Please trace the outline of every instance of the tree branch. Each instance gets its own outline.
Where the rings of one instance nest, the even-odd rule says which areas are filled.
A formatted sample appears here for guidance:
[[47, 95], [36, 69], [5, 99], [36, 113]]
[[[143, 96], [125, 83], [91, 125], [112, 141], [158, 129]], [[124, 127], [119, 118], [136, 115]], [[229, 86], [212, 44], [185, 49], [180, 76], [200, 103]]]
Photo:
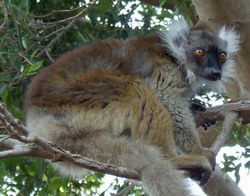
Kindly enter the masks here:
[[227, 113], [223, 122], [222, 128], [220, 132], [216, 138], [216, 139], [210, 149], [210, 150], [216, 154], [218, 153], [221, 148], [224, 144], [226, 140], [227, 139], [229, 134], [233, 127], [234, 123], [238, 116], [238, 113], [234, 112], [229, 112], [228, 115]]
[[226, 115], [230, 112], [236, 112], [240, 115], [239, 116], [240, 119], [241, 117], [245, 124], [250, 123], [250, 101], [240, 101], [236, 102], [229, 102], [222, 105], [220, 105], [212, 107], [206, 109], [206, 111], [197, 112], [196, 115], [196, 121], [197, 127], [200, 127], [202, 125], [212, 121], [220, 121], [224, 119]]
[[31, 150], [30, 148], [24, 146], [20, 146], [20, 148], [11, 150], [1, 151], [0, 154], [0, 158], [16, 157], [21, 156], [25, 156], [30, 154]]
[[216, 167], [212, 177], [205, 186], [204, 189], [205, 192], [210, 196], [246, 196], [241, 190], [235, 182], [226, 174], [217, 166]]
[[43, 15], [38, 15], [40, 16], [36, 15], [33, 17], [37, 18], [43, 18], [50, 17], [55, 14], [62, 13], [67, 13], [75, 11], [81, 8], [79, 7], [76, 8], [67, 10], [51, 10], [50, 13]]
[[[7, 110], [4, 105], [0, 103], [0, 120], [5, 128], [8, 132], [11, 138], [6, 137], [2, 137], [0, 147], [4, 147], [8, 149], [13, 149], [12, 151], [8, 150], [9, 153], [12, 153], [13, 156], [18, 156], [18, 154], [21, 156], [25, 155], [28, 156], [34, 156], [49, 159], [54, 162], [61, 161], [67, 161], [72, 163], [78, 166], [98, 172], [106, 173], [120, 177], [123, 177], [136, 180], [140, 180], [140, 174], [136, 171], [125, 169], [127, 168], [118, 167], [114, 165], [101, 163], [82, 156], [77, 154], [72, 154], [64, 150], [52, 143], [47, 141], [41, 137], [32, 135], [19, 120], [15, 119]], [[0, 154], [0, 158], [4, 158], [8, 156], [4, 152]]]
[[[2, 126], [8, 131], [9, 136], [0, 136], [0, 147], [8, 150], [0, 152], [0, 158], [16, 156], [24, 156], [22, 155], [30, 156], [39, 157], [52, 160], [53, 162], [62, 161], [67, 161], [78, 166], [98, 172], [106, 173], [120, 177], [123, 177], [136, 180], [140, 180], [141, 176], [137, 171], [129, 170], [125, 168], [115, 166], [115, 165], [106, 164], [95, 161], [77, 154], [72, 154], [64, 150], [52, 143], [47, 141], [41, 137], [32, 135], [21, 122], [13, 117], [7, 110], [3, 104], [0, 104], [0, 121], [2, 122]], [[226, 103], [226, 104], [209, 108], [204, 112], [199, 112], [203, 114], [199, 116], [204, 119], [200, 122], [205, 122], [209, 120], [225, 119], [223, 123], [222, 130], [211, 149], [213, 152], [217, 153], [224, 143], [232, 127], [235, 120], [240, 114], [243, 111], [250, 111], [250, 101], [241, 101], [234, 103]]]

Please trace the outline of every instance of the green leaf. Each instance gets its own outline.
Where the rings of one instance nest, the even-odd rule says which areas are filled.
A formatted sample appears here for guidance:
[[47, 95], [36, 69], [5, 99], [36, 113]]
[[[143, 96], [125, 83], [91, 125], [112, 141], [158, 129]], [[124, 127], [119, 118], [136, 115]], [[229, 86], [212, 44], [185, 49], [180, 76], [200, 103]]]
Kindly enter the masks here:
[[245, 167], [250, 169], [250, 160], [244, 164]]
[[60, 187], [62, 183], [62, 177], [56, 176], [52, 178], [48, 187], [49, 190], [58, 190]]
[[3, 102], [7, 105], [8, 108], [9, 102], [9, 91], [8, 90], [4, 90], [1, 97], [2, 97]]
[[34, 162], [36, 161], [32, 162], [28, 169], [28, 174], [31, 176], [35, 176], [36, 174], [36, 162]]
[[94, 176], [99, 179], [103, 178], [105, 174], [101, 173], [94, 173]]
[[26, 39], [22, 39], [22, 45], [26, 50], [28, 48], [28, 44]]
[[34, 58], [38, 51], [38, 49], [35, 49], [32, 53], [30, 57], [31, 60]]
[[45, 175], [42, 176], [42, 181], [47, 182], [48, 181], [48, 177]]
[[246, 131], [246, 136], [249, 136], [250, 138], [250, 128], [247, 128]]
[[31, 65], [32, 66], [28, 69], [28, 73], [37, 71], [42, 65], [43, 63], [43, 61], [39, 61], [35, 63]]
[[47, 173], [46, 171], [47, 175], [53, 175], [54, 173], [54, 168], [53, 167], [49, 165], [47, 168]]
[[235, 168], [235, 173], [236, 183], [238, 184], [240, 180], [239, 169], [240, 171], [241, 164], [238, 164]]

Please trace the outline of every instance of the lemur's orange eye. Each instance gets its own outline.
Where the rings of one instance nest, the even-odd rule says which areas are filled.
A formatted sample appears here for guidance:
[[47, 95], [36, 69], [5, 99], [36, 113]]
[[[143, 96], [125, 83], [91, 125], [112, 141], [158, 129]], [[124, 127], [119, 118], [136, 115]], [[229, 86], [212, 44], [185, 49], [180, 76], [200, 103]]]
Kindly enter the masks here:
[[197, 56], [201, 57], [205, 55], [204, 51], [200, 49], [196, 50], [194, 54]]
[[219, 57], [221, 60], [226, 60], [227, 58], [226, 52], [225, 54], [224, 52], [220, 54]]

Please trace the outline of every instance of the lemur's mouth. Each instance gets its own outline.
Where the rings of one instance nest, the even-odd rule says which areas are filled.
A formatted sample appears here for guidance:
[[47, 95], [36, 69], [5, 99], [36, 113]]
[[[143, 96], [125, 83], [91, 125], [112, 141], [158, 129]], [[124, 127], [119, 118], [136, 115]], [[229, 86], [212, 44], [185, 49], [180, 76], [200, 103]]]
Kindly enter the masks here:
[[222, 76], [221, 71], [219, 70], [209, 69], [211, 70], [206, 70], [199, 73], [200, 76], [208, 80], [213, 81], [221, 80]]
[[210, 73], [212, 74], [208, 74], [204, 77], [207, 79], [213, 81], [221, 80], [221, 73]]

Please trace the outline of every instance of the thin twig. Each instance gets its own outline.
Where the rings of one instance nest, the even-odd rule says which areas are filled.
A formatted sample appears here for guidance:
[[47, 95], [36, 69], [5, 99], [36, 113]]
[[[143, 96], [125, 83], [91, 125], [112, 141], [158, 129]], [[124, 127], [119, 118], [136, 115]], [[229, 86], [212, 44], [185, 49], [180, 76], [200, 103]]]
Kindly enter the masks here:
[[[34, 144], [26, 144], [17, 140], [12, 138], [7, 138], [9, 139], [4, 140], [4, 136], [0, 136], [0, 140], [1, 140], [0, 144], [0, 148], [7, 150], [14, 149], [14, 150], [16, 149], [21, 150], [25, 148], [24, 152], [22, 152], [22, 156], [27, 156], [38, 157], [46, 159], [53, 159], [53, 155], [49, 153], [43, 149]], [[2, 154], [1, 153], [0, 158], [4, 158], [11, 157], [7, 154]], [[28, 148], [29, 150], [25, 149]], [[4, 150], [3, 152], [5, 152]]]
[[[4, 105], [5, 104], [0, 103], [0, 114], [3, 114], [1, 115], [0, 116], [0, 120], [2, 121], [2, 125], [6, 128], [8, 128], [10, 124], [15, 128], [19, 130], [23, 135], [27, 136], [28, 134], [28, 133], [25, 127], [21, 122], [21, 121], [14, 118], [12, 114], [8, 111]], [[8, 130], [12, 131], [11, 129]]]
[[46, 24], [45, 26], [43, 23], [38, 23], [36, 24], [35, 24], [31, 27], [34, 29], [42, 29], [40, 28], [44, 29], [42, 30], [52, 28], [56, 26], [57, 24], [56, 23], [51, 25]]
[[0, 153], [0, 158], [7, 158], [12, 157], [25, 156], [29, 155], [31, 151], [31, 149], [24, 146], [20, 146], [19, 148], [16, 148], [12, 150], [8, 150], [2, 151]]
[[69, 17], [65, 19], [60, 20], [52, 22], [40, 23], [33, 25], [33, 28], [36, 28], [36, 25], [38, 25], [41, 26], [39, 25], [45, 26], [49, 25], [47, 26], [56, 25], [62, 23], [64, 23], [72, 20], [80, 16], [78, 15], [80, 14], [81, 16], [81, 13], [82, 11], [74, 16]]
[[46, 39], [52, 36], [53, 35], [57, 34], [58, 33], [64, 29], [66, 27], [61, 27], [63, 28], [60, 28], [49, 34], [44, 36], [41, 36], [37, 37], [36, 35], [35, 39], [40, 39], [38, 40], [42, 39]]
[[127, 196], [131, 190], [132, 190], [135, 185], [136, 184], [132, 183], [130, 184], [121, 191], [116, 194], [115, 196]]
[[19, 146], [23, 144], [23, 143], [15, 139], [12, 139], [9, 135], [8, 139], [6, 135], [0, 135], [0, 148], [7, 149], [12, 149], [16, 147], [17, 146]]
[[4, 0], [0, 0], [0, 1], [2, 8], [4, 16], [4, 20], [1, 26], [0, 27], [0, 32], [4, 31], [4, 30], [6, 27], [8, 23], [9, 18], [8, 20], [8, 14], [5, 3], [4, 4]]
[[89, 6], [84, 9], [72, 19], [72, 20], [58, 35], [52, 40], [50, 42], [37, 56], [37, 57], [41, 57], [46, 51], [47, 50], [53, 46], [62, 35], [64, 35], [65, 32], [70, 29], [75, 22], [84, 14], [96, 4], [98, 0], [94, 0], [93, 2], [89, 3]]
[[48, 50], [46, 50], [46, 54], [52, 63], [54, 63], [55, 62], [53, 58], [51, 56]]
[[38, 18], [44, 18], [50, 16], [54, 14], [61, 13], [66, 13], [70, 12], [75, 11], [81, 8], [82, 7], [78, 7], [73, 9], [67, 10], [51, 10], [51, 12], [47, 14], [38, 16], [34, 15], [33, 17]]

